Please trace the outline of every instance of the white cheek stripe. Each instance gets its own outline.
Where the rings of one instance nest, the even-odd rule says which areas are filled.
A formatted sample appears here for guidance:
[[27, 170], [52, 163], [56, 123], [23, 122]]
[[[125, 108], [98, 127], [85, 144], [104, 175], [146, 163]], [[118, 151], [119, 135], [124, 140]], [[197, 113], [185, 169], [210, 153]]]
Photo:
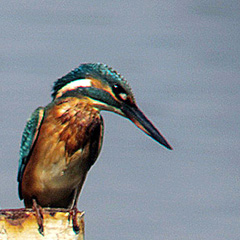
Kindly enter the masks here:
[[80, 79], [69, 83], [63, 87], [63, 88], [59, 90], [57, 96], [56, 94], [56, 98], [60, 97], [65, 93], [68, 91], [74, 90], [80, 87], [91, 87], [92, 85], [92, 80], [90, 79]]
[[93, 105], [93, 107], [94, 107], [98, 110], [100, 111], [103, 110], [114, 112], [120, 115], [125, 116], [125, 114], [119, 109], [109, 105], [106, 103], [96, 100], [90, 99]]

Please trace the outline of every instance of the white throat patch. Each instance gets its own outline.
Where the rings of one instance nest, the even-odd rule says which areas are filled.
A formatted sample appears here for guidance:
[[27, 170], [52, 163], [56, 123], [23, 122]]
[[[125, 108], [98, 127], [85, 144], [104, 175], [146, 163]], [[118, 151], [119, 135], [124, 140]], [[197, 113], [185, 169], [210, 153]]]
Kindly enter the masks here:
[[58, 98], [62, 96], [62, 95], [68, 91], [74, 90], [80, 87], [91, 87], [92, 85], [92, 80], [90, 79], [79, 79], [69, 83], [59, 90], [56, 96], [56, 98]]

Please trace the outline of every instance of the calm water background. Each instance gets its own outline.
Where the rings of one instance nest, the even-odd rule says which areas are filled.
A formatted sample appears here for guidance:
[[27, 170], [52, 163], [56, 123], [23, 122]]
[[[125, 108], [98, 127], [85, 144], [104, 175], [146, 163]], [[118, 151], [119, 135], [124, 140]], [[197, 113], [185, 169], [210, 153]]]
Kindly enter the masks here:
[[44, 106], [51, 101], [50, 94], [52, 84], [55, 80], [83, 62], [104, 62], [115, 68], [126, 77], [134, 92], [139, 106], [173, 145], [175, 151], [168, 151], [144, 134], [129, 121], [111, 113], [103, 112], [105, 123], [105, 135], [103, 149], [97, 162], [90, 172], [77, 206], [86, 212], [86, 239], [104, 240], [108, 239], [197, 240], [240, 240], [240, 153], [239, 148], [240, 128], [240, 42], [240, 0], [173, 1], [94, 1], [1, 1], [0, 20], [0, 65], [1, 88], [0, 175], [0, 204], [2, 208], [16, 208], [24, 206], [18, 199], [16, 177], [17, 173], [19, 145], [26, 120], [34, 109], [39, 106]]

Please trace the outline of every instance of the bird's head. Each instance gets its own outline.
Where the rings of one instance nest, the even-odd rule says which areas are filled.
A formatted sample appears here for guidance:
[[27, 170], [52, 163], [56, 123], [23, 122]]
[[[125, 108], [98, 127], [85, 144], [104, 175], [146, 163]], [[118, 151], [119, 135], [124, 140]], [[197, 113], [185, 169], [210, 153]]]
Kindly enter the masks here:
[[73, 70], [66, 75], [59, 79], [54, 83], [52, 95], [53, 100], [60, 98], [73, 96], [72, 97], [86, 98], [93, 107], [102, 110], [112, 111], [129, 119], [139, 128], [155, 140], [169, 149], [173, 149], [160, 133], [137, 106], [134, 96], [128, 83], [121, 75], [111, 68], [106, 65], [98, 63], [85, 63], [87, 64], [82, 64], [77, 68]]

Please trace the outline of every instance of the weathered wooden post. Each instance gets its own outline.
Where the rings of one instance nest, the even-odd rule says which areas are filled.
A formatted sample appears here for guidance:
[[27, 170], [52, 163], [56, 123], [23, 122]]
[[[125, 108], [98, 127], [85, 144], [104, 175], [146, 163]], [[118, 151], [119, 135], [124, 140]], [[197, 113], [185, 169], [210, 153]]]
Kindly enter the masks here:
[[62, 209], [57, 209], [43, 208], [44, 228], [44, 236], [39, 233], [38, 229], [38, 225], [36, 220], [35, 213], [32, 209], [23, 209], [8, 209], [0, 210], [0, 240], [23, 240], [32, 239], [39, 240], [37, 239], [46, 240], [58, 240], [65, 239], [84, 240], [84, 212], [77, 212], [77, 218], [78, 224], [80, 228], [79, 234], [75, 234], [72, 227], [72, 220], [69, 221], [69, 211]]

